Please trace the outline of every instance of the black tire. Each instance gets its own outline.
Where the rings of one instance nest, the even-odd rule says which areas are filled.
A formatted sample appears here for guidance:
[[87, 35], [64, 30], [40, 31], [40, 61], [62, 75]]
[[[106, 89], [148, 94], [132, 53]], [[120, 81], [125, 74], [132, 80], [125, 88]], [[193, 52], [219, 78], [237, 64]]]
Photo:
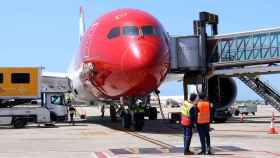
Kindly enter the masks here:
[[122, 116], [121, 119], [121, 128], [124, 129], [125, 129], [126, 125], [126, 123], [125, 116]]
[[15, 119], [14, 119], [13, 123], [13, 127], [16, 128], [24, 128], [27, 123], [25, 119], [23, 118], [17, 118]]
[[214, 121], [217, 123], [224, 123], [229, 119], [225, 118], [214, 118]]
[[142, 131], [144, 124], [144, 113], [135, 113], [134, 116], [134, 130], [137, 131]]
[[148, 110], [150, 111], [149, 114], [149, 120], [157, 120], [157, 109], [154, 107], [152, 107]]
[[252, 115], [255, 115], [255, 112], [252, 112]]
[[55, 113], [53, 111], [52, 113], [51, 111], [50, 116], [51, 121], [55, 121], [56, 122], [57, 121], [57, 117]]
[[247, 112], [243, 113], [247, 116], [249, 113]]
[[239, 110], [236, 110], [234, 113], [235, 116], [239, 116], [240, 113]]
[[134, 126], [134, 130], [137, 131], [142, 131], [143, 129], [144, 124], [139, 121], [136, 121]]

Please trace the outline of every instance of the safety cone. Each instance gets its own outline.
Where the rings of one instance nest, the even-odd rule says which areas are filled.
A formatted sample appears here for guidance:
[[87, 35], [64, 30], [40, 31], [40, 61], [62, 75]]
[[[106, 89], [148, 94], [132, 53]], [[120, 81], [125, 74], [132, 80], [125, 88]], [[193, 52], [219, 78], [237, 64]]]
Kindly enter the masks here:
[[272, 112], [271, 126], [269, 130], [269, 134], [278, 134], [277, 130], [276, 130], [274, 122], [275, 120], [274, 112]]
[[240, 123], [243, 123], [244, 121], [244, 114], [242, 113], [240, 117]]
[[81, 119], [86, 119], [86, 112], [83, 112], [80, 116]]

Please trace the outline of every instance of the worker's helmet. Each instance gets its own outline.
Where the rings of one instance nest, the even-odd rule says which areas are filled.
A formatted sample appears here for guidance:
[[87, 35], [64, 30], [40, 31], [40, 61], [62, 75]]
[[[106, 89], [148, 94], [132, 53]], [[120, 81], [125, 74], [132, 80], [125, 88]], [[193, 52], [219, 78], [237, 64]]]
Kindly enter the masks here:
[[143, 101], [139, 99], [136, 101], [136, 105], [141, 106], [142, 106], [143, 102]]
[[199, 94], [199, 99], [206, 99], [206, 94], [202, 92], [200, 93]]
[[197, 98], [197, 94], [193, 93], [189, 96], [189, 101], [194, 102]]

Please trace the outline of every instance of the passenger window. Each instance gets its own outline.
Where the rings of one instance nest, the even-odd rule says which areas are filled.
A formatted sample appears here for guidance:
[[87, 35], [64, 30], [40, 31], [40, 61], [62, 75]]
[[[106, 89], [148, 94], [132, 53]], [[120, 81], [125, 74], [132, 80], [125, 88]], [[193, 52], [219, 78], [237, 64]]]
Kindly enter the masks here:
[[50, 100], [51, 98], [51, 104], [58, 105], [63, 105], [63, 97], [61, 96], [51, 96]]
[[151, 26], [142, 26], [141, 28], [143, 35], [155, 35], [156, 33], [155, 29]]
[[120, 36], [120, 28], [118, 27], [114, 27], [114, 29], [113, 27], [109, 33], [108, 32], [107, 38], [110, 39]]
[[138, 27], [134, 26], [127, 26], [123, 28], [123, 33], [124, 35], [135, 36], [139, 35], [139, 31]]
[[0, 73], [0, 84], [3, 83], [3, 73]]
[[28, 73], [12, 73], [11, 76], [11, 82], [14, 83], [22, 83], [20, 84], [30, 83], [30, 74]]

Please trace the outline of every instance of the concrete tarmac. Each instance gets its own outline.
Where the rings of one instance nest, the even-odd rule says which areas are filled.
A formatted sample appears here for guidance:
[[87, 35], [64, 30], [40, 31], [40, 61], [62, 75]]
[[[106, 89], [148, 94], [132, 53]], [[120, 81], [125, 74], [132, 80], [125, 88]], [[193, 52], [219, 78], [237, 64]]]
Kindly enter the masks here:
[[[158, 158], [191, 157], [195, 158], [202, 157], [208, 157], [247, 158], [275, 158], [280, 157], [280, 134], [268, 134], [270, 124], [272, 108], [265, 106], [260, 106], [255, 116], [245, 116], [244, 123], [239, 123], [239, 117], [235, 117], [225, 124], [212, 124], [211, 138], [211, 142], [214, 153], [212, 156], [203, 156], [199, 155], [187, 156], [183, 156], [183, 138], [181, 126], [177, 124], [171, 124], [166, 120], [146, 121], [146, 126], [142, 132], [123, 131], [119, 129], [119, 122], [113, 123], [106, 116], [103, 121], [99, 116], [99, 109], [90, 107], [79, 109], [88, 114], [88, 121], [79, 121], [76, 126], [72, 126], [66, 123], [59, 123], [53, 128], [39, 127], [36, 125], [31, 125], [24, 129], [14, 129], [7, 127], [0, 127], [0, 158], [48, 158], [52, 157], [63, 158], [144, 158]], [[197, 133], [194, 133], [191, 145], [191, 149], [197, 153], [200, 151], [200, 144]], [[280, 118], [279, 113], [275, 112], [276, 116], [276, 127], [279, 133]]]

